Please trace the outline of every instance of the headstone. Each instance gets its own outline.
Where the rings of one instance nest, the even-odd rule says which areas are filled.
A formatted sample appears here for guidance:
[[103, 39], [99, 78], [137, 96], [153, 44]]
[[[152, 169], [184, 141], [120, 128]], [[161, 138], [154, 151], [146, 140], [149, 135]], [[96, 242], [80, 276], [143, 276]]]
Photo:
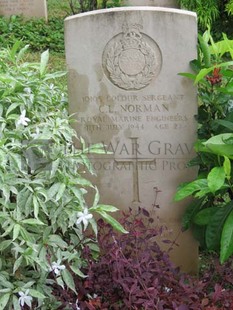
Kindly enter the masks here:
[[[123, 5], [130, 6], [153, 6], [164, 7], [177, 8], [179, 7], [178, 2], [178, 0], [142, 0], [123, 0], [122, 3]], [[143, 1], [143, 5], [142, 3]]]
[[45, 18], [47, 21], [47, 5], [46, 0], [0, 0], [0, 15], [5, 16], [18, 15], [22, 15], [29, 18]]
[[161, 223], [166, 225], [171, 232], [170, 238], [180, 245], [171, 254], [172, 260], [185, 271], [197, 272], [198, 247], [190, 232], [181, 233], [181, 218], [188, 202], [174, 203], [173, 199], [177, 186], [182, 182], [193, 180], [196, 175], [196, 170], [186, 167], [186, 163], [194, 157], [193, 144], [196, 138], [197, 125], [194, 117], [197, 113], [197, 105], [196, 90], [188, 79], [177, 74], [190, 71], [189, 62], [196, 57], [197, 27], [195, 13], [180, 10], [151, 7], [127, 7], [101, 10], [85, 13], [65, 19], [65, 40], [67, 64], [69, 75], [68, 88], [69, 92], [70, 114], [75, 113], [77, 133], [89, 144], [102, 142], [111, 154], [89, 156], [97, 175], [94, 181], [100, 191], [102, 203], [115, 205], [120, 209], [126, 210], [130, 207], [136, 208], [140, 206], [149, 210], [155, 219], [159, 217]]

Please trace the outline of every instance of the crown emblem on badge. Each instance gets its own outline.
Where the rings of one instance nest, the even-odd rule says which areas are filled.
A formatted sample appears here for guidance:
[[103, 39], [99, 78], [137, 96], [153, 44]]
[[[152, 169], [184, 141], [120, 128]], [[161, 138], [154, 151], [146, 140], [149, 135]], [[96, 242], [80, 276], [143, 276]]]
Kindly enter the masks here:
[[122, 32], [108, 42], [103, 53], [103, 64], [104, 70], [107, 76], [112, 83], [120, 88], [127, 90], [139, 90], [149, 85], [154, 77], [158, 74], [161, 68], [161, 53], [156, 43], [148, 36], [141, 32], [143, 28], [142, 25], [137, 22], [130, 23], [126, 21], [122, 26]]
[[122, 45], [124, 49], [139, 48], [140, 48], [141, 40], [142, 40], [142, 36], [140, 32], [140, 29], [142, 29], [142, 26], [137, 24], [130, 25], [130, 28], [129, 26], [126, 22], [122, 27], [124, 35], [122, 41]]
[[131, 49], [136, 49], [140, 48], [141, 43], [140, 40], [136, 39], [138, 38], [132, 37], [128, 37], [126, 38], [123, 40], [122, 40], [121, 44], [122, 42], [122, 47], [124, 50]]

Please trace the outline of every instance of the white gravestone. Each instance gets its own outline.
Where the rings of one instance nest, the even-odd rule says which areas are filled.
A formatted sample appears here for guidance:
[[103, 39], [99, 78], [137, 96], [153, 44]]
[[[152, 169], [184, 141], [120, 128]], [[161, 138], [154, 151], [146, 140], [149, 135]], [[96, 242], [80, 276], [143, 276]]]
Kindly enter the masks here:
[[68, 91], [69, 89], [70, 114], [75, 113], [77, 132], [90, 144], [102, 142], [106, 145], [106, 151], [113, 153], [99, 156], [89, 155], [97, 175], [94, 180], [100, 191], [102, 202], [115, 205], [122, 210], [140, 206], [149, 210], [155, 219], [159, 217], [161, 223], [165, 224], [171, 231], [170, 239], [175, 239], [179, 246], [173, 250], [171, 256], [176, 265], [181, 266], [184, 271], [197, 272], [198, 247], [190, 232], [181, 233], [181, 217], [188, 202], [174, 203], [173, 199], [177, 186], [182, 182], [193, 180], [197, 171], [186, 167], [186, 163], [194, 157], [193, 144], [196, 138], [197, 125], [194, 117], [197, 112], [196, 90], [188, 79], [177, 74], [190, 71], [189, 62], [196, 57], [197, 29], [195, 13], [180, 10], [151, 7], [128, 7], [95, 11], [70, 17], [65, 20], [65, 41], [67, 65], [69, 74]]
[[0, 0], [0, 15], [5, 16], [18, 15], [22, 15], [28, 18], [34, 18], [32, 17], [39, 18], [45, 18], [47, 21], [47, 5], [46, 0]]

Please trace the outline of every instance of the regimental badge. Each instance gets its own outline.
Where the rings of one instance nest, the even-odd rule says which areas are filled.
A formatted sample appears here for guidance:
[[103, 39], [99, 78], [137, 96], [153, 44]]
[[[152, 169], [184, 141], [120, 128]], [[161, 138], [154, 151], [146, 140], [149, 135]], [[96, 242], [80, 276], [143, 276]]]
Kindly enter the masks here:
[[123, 23], [123, 32], [112, 38], [106, 45], [103, 54], [103, 60], [102, 58], [104, 72], [108, 79], [116, 86], [122, 89], [129, 90], [139, 90], [148, 86], [155, 77], [157, 77], [161, 69], [162, 63], [162, 55], [159, 47], [153, 39], [147, 35], [141, 32], [142, 26], [137, 23], [133, 24]]

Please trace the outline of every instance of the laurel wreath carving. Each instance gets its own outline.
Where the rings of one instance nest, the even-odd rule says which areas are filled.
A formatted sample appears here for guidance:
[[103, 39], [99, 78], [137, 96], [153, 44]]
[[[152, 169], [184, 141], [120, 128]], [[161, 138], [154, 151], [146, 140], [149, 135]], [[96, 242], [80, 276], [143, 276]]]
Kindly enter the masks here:
[[115, 84], [124, 89], [129, 90], [138, 90], [148, 85], [156, 74], [157, 65], [155, 54], [151, 47], [145, 42], [141, 41], [137, 49], [144, 55], [145, 59], [145, 66], [141, 72], [133, 76], [128, 75], [120, 70], [119, 61], [121, 54], [125, 49], [124, 46], [124, 42], [119, 41], [114, 44], [109, 50], [106, 57], [106, 67], [109, 72], [111, 81]]

